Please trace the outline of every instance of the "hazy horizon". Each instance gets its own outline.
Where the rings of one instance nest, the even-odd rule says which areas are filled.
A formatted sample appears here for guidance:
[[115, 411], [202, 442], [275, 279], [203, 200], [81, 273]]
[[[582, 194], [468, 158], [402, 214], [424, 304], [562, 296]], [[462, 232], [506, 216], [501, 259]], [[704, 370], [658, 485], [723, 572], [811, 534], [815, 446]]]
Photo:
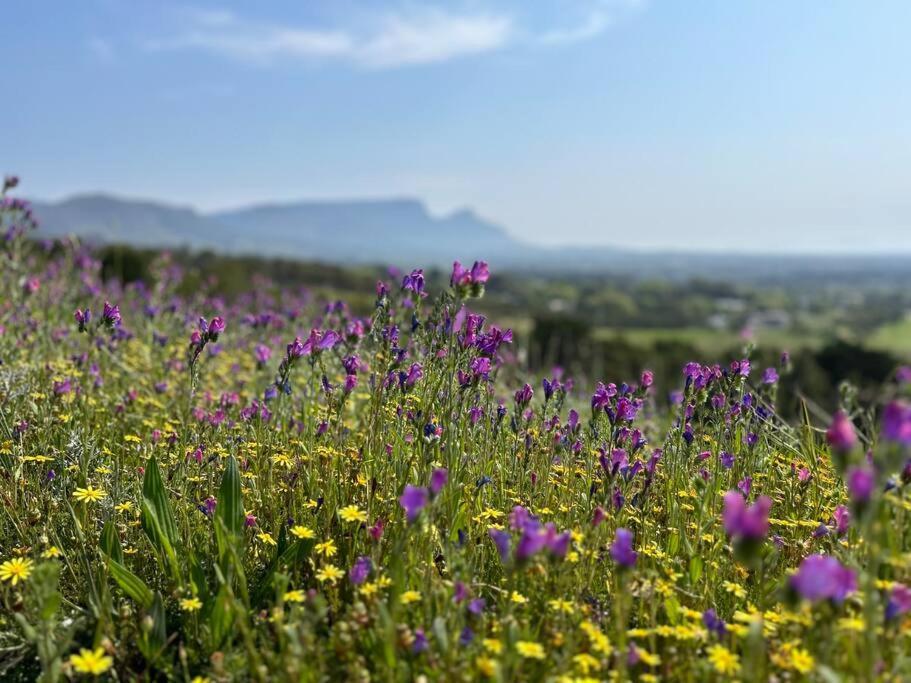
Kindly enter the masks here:
[[0, 50], [7, 64], [7, 89], [17, 94], [15, 105], [0, 111], [5, 140], [2, 172], [21, 175], [23, 195], [52, 200], [91, 191], [211, 210], [263, 203], [401, 197], [420, 199], [436, 216], [467, 208], [527, 243], [669, 251], [866, 254], [911, 252], [911, 90], [906, 68], [911, 51], [901, 29], [911, 24], [911, 5], [895, 1], [872, 5], [844, 0], [820, 5], [763, 2], [679, 4], [658, 0], [580, 0], [571, 3], [474, 0], [431, 4], [396, 1], [245, 4], [95, 0], [79, 3], [41, 1], [5, 8]]

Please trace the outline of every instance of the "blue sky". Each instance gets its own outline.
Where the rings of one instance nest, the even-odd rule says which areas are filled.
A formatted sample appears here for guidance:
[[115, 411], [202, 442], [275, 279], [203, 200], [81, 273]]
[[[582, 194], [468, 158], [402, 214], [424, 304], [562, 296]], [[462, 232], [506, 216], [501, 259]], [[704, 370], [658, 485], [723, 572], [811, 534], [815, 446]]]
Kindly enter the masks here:
[[911, 4], [905, 0], [806, 0], [451, 0], [445, 3], [337, 0], [172, 3], [159, 0], [31, 0], [4, 4], [0, 32], [5, 96], [0, 112], [0, 171], [19, 173], [28, 196], [53, 199], [79, 191], [102, 190], [213, 209], [266, 200], [403, 195], [423, 198], [436, 213], [468, 205], [527, 241], [567, 244], [610, 244], [646, 248], [788, 251], [911, 251]]

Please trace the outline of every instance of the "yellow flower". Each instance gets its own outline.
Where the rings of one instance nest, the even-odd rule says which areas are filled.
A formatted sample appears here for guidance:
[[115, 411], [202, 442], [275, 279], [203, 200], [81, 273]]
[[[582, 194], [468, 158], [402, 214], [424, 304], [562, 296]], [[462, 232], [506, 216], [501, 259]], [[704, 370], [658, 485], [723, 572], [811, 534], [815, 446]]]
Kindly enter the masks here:
[[524, 596], [514, 590], [511, 595], [511, 602], [518, 604], [526, 604], [529, 600]]
[[489, 652], [493, 654], [499, 654], [503, 651], [503, 646], [502, 641], [492, 638], [488, 638], [483, 640], [483, 647]]
[[33, 563], [30, 559], [24, 558], [14, 558], [0, 564], [0, 579], [11, 582], [14, 587], [20, 580], [24, 581], [30, 576]]
[[202, 676], [195, 676], [192, 680], [191, 678], [191, 683], [210, 683], [210, 679], [206, 677]]
[[545, 652], [543, 646], [538, 643], [529, 641], [518, 641], [516, 644], [516, 649], [520, 656], [524, 658], [543, 660], [545, 657]]
[[284, 599], [286, 602], [299, 603], [303, 602], [306, 598], [306, 594], [301, 590], [292, 590], [284, 593]]
[[114, 506], [115, 511], [123, 513], [129, 512], [133, 509], [134, 505], [132, 501], [125, 501]]
[[401, 604], [406, 605], [411, 603], [416, 602], [421, 600], [421, 593], [417, 591], [413, 590], [409, 590], [402, 593], [400, 599]]
[[103, 649], [99, 647], [94, 650], [85, 649], [81, 649], [79, 654], [70, 656], [70, 663], [77, 672], [97, 676], [109, 670], [113, 663], [112, 658], [106, 655]]
[[297, 525], [291, 528], [291, 534], [297, 538], [302, 540], [311, 539], [315, 538], [315, 532], [311, 529], [305, 526], [301, 525]]
[[324, 582], [335, 583], [340, 577], [344, 576], [344, 572], [333, 565], [330, 564], [321, 569], [317, 574], [316, 577], [320, 582]]
[[582, 673], [586, 675], [592, 671], [600, 670], [600, 661], [593, 656], [587, 653], [581, 653], [573, 656], [573, 661], [576, 666]]
[[61, 551], [55, 546], [51, 546], [41, 553], [42, 558], [49, 559], [60, 557]]
[[724, 675], [734, 675], [740, 670], [739, 656], [721, 645], [713, 645], [707, 652], [710, 662], [716, 671]]
[[316, 552], [323, 555], [327, 557], [331, 557], [335, 556], [337, 552], [337, 548], [332, 539], [330, 539], [324, 542], [316, 544], [315, 548]]
[[815, 660], [807, 650], [799, 648], [794, 648], [790, 653], [791, 666], [800, 673], [805, 674], [812, 672], [815, 666]]
[[263, 543], [267, 545], [276, 546], [277, 543], [270, 533], [266, 532], [260, 532], [258, 535], [259, 540], [263, 542]]
[[575, 607], [573, 603], [569, 601], [561, 599], [553, 599], [548, 601], [548, 606], [553, 610], [557, 612], [563, 612], [567, 614], [571, 614], [575, 611]]
[[106, 492], [101, 489], [96, 489], [90, 485], [85, 488], [76, 488], [73, 495], [76, 500], [80, 502], [96, 502], [106, 497]]
[[475, 663], [478, 670], [483, 676], [490, 678], [496, 674], [496, 662], [488, 657], [482, 656], [476, 657]]
[[345, 522], [367, 522], [367, 513], [361, 510], [355, 505], [349, 505], [339, 510], [339, 515]]
[[195, 596], [193, 597], [180, 600], [180, 606], [182, 610], [189, 612], [193, 612], [199, 610], [202, 606], [202, 602]]

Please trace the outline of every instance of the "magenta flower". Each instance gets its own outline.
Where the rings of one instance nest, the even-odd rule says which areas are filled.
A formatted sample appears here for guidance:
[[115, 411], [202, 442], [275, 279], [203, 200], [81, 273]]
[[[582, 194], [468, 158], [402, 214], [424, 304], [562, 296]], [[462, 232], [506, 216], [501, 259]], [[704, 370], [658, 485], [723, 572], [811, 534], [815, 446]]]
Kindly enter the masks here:
[[217, 341], [218, 335], [224, 332], [225, 328], [225, 322], [223, 318], [219, 316], [215, 316], [208, 325], [208, 334], [211, 341]]
[[886, 620], [892, 620], [907, 613], [911, 612], [911, 589], [900, 583], [896, 583], [892, 588], [887, 606], [885, 612]]
[[826, 433], [826, 440], [835, 452], [845, 453], [853, 449], [857, 443], [857, 437], [852, 423], [843, 411], [837, 411], [834, 416], [832, 422]]
[[764, 540], [768, 533], [769, 528], [768, 515], [772, 504], [770, 499], [766, 496], [759, 497], [754, 504], [748, 506], [743, 496], [739, 491], [728, 491], [724, 497], [723, 524], [726, 532], [733, 540], [758, 541]]
[[422, 510], [426, 507], [429, 501], [429, 494], [428, 489], [421, 487], [417, 487], [410, 485], [406, 485], [402, 495], [399, 497], [399, 502], [406, 514], [409, 523], [413, 523], [417, 518]]
[[109, 328], [117, 327], [121, 321], [121, 315], [118, 305], [112, 305], [107, 301], [104, 302], [102, 317], [102, 323]]
[[789, 586], [801, 597], [811, 602], [830, 600], [840, 603], [851, 593], [857, 590], [857, 577], [854, 571], [842, 565], [836, 558], [821, 554], [814, 554], [804, 559], [796, 573], [790, 577]]
[[884, 440], [906, 446], [911, 446], [911, 406], [899, 401], [892, 401], [886, 407], [883, 414], [882, 423], [882, 436]]
[[836, 530], [836, 532], [840, 537], [847, 533], [851, 520], [851, 515], [848, 509], [842, 505], [838, 505], [833, 514]]
[[446, 484], [448, 480], [448, 470], [445, 468], [437, 468], [432, 471], [430, 482], [430, 491], [435, 496], [439, 494], [442, 489]]
[[869, 502], [875, 490], [875, 473], [871, 468], [863, 466], [859, 466], [850, 468], [847, 473], [847, 486], [850, 498], [857, 505], [863, 505]]

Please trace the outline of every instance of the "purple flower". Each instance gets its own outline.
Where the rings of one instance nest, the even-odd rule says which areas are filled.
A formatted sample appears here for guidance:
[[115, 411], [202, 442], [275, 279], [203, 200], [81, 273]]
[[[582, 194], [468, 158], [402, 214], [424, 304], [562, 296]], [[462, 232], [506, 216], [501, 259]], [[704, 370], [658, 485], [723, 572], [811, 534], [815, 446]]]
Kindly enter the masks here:
[[504, 562], [508, 561], [510, 550], [511, 538], [508, 532], [499, 529], [491, 528], [488, 533], [496, 548], [500, 556], [501, 561]]
[[886, 407], [883, 414], [882, 423], [882, 436], [885, 440], [907, 446], [911, 446], [911, 406], [899, 401], [892, 401]]
[[871, 468], [863, 466], [859, 466], [850, 468], [847, 473], [847, 486], [850, 498], [857, 505], [863, 505], [869, 502], [873, 494], [875, 487], [875, 474]]
[[896, 381], [902, 385], [911, 383], [911, 366], [906, 365], [898, 368], [896, 372]]
[[399, 502], [401, 506], [405, 511], [409, 523], [413, 523], [417, 518], [422, 510], [429, 503], [429, 493], [427, 489], [423, 487], [417, 487], [410, 485], [406, 485], [403, 494], [399, 497]]
[[637, 560], [638, 554], [633, 548], [633, 534], [630, 530], [623, 528], [618, 528], [614, 540], [610, 546], [610, 554], [615, 563], [622, 567], [629, 568], [634, 566]]
[[217, 341], [218, 335], [224, 332], [225, 328], [225, 322], [223, 318], [216, 315], [208, 325], [208, 334], [211, 341]]
[[837, 411], [834, 416], [832, 422], [826, 433], [826, 440], [835, 452], [845, 453], [853, 449], [857, 442], [857, 437], [852, 423], [843, 411]]
[[411, 649], [414, 654], [419, 654], [428, 649], [428, 641], [425, 633], [423, 629], [417, 628], [414, 633], [414, 639], [411, 646]]
[[121, 320], [120, 310], [118, 305], [112, 305], [107, 301], [104, 302], [102, 317], [102, 323], [108, 327], [112, 328], [120, 324]]
[[900, 583], [896, 583], [892, 588], [886, 609], [885, 614], [887, 620], [891, 620], [903, 615], [911, 611], [911, 589]]
[[430, 482], [430, 491], [434, 496], [438, 495], [447, 482], [448, 480], [448, 470], [444, 468], [437, 468], [432, 471]]
[[483, 261], [475, 261], [470, 272], [470, 276], [473, 283], [480, 284], [485, 284], [489, 278], [489, 270], [487, 262]]
[[529, 404], [532, 399], [534, 392], [530, 384], [526, 383], [520, 390], [516, 391], [514, 398], [517, 405], [521, 408], [523, 408]]
[[774, 367], [767, 367], [763, 373], [762, 380], [763, 384], [772, 384], [776, 383], [779, 379], [778, 373]]
[[476, 616], [480, 616], [483, 612], [486, 606], [486, 600], [482, 598], [475, 598], [469, 602], [468, 608], [468, 612]]
[[723, 637], [726, 632], [726, 623], [722, 619], [718, 617], [716, 612], [713, 608], [709, 608], [703, 613], [702, 618], [703, 623], [708, 631], [714, 633], [719, 637]]
[[300, 337], [296, 337], [291, 343], [287, 345], [286, 351], [288, 359], [298, 359], [305, 355], [304, 346]]
[[734, 455], [723, 450], [720, 454], [720, 459], [722, 466], [726, 469], [732, 469], [735, 459]]
[[271, 349], [263, 344], [257, 344], [254, 350], [254, 356], [259, 364], [264, 364], [270, 360], [272, 355]]
[[801, 597], [811, 602], [817, 602], [823, 600], [831, 600], [840, 604], [849, 594], [857, 590], [857, 578], [854, 571], [842, 565], [836, 558], [821, 554], [814, 554], [804, 559], [796, 573], [790, 577], [789, 585]]
[[723, 525], [728, 536], [735, 540], [760, 541], [766, 537], [769, 528], [768, 515], [771, 508], [771, 500], [765, 496], [759, 497], [754, 504], [748, 506], [742, 494], [738, 491], [729, 491], [724, 495]]
[[407, 372], [401, 372], [399, 377], [400, 385], [404, 388], [412, 388], [423, 376], [422, 366], [418, 363], [413, 363], [409, 368]]
[[84, 332], [91, 320], [92, 315], [90, 309], [86, 308], [85, 310], [80, 309], [76, 309], [74, 316], [80, 332]]
[[420, 296], [424, 294], [424, 277], [422, 268], [414, 270], [403, 278], [402, 287], [403, 290], [411, 291]]
[[353, 585], [359, 585], [364, 583], [372, 570], [373, 566], [371, 559], [366, 556], [359, 556], [349, 571], [349, 579]]
[[836, 533], [840, 536], [846, 534], [851, 522], [851, 515], [848, 509], [844, 505], [840, 505], [835, 508], [833, 516], [835, 521]]

